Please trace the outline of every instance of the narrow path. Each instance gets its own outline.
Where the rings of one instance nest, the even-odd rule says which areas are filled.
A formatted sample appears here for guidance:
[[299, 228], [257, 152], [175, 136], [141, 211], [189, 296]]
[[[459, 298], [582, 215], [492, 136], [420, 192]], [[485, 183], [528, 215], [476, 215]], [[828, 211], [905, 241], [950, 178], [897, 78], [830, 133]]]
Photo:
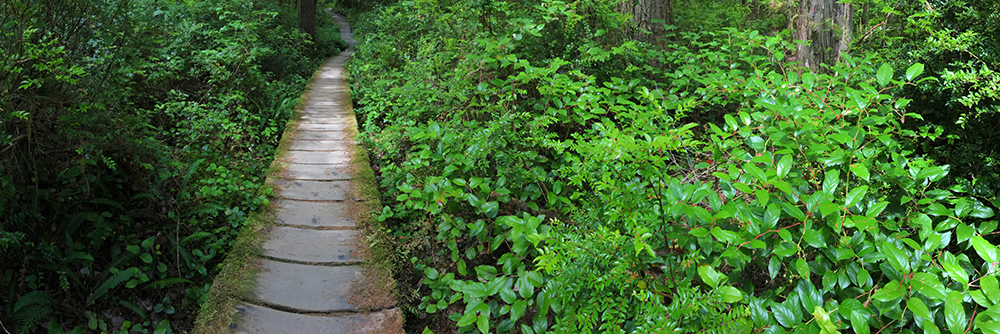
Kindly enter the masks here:
[[288, 152], [281, 157], [286, 164], [283, 174], [275, 183], [281, 191], [274, 199], [277, 213], [263, 246], [263, 253], [254, 261], [261, 266], [253, 285], [237, 307], [242, 320], [231, 328], [240, 333], [403, 333], [400, 312], [393, 302], [372, 300], [366, 297], [375, 278], [364, 269], [364, 252], [358, 252], [359, 233], [352, 212], [355, 203], [362, 201], [351, 190], [355, 180], [351, 163], [356, 149], [352, 136], [357, 130], [348, 87], [345, 82], [344, 63], [353, 53], [354, 40], [347, 22], [341, 17], [331, 13], [340, 26], [342, 37], [351, 47], [325, 63], [314, 78], [303, 102], [294, 137], [283, 144]]

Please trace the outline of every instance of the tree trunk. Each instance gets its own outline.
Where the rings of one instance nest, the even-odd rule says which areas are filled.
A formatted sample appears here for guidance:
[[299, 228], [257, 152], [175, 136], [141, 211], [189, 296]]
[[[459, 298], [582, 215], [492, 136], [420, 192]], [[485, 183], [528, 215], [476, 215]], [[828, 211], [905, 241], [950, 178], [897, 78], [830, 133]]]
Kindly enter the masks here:
[[665, 45], [663, 39], [667, 33], [664, 25], [673, 25], [674, 23], [671, 0], [626, 0], [617, 6], [619, 12], [631, 16], [633, 24], [631, 27], [625, 27], [625, 36], [630, 39], [647, 42], [661, 47]]
[[311, 36], [314, 41], [316, 38], [316, 8], [317, 0], [299, 0], [298, 3], [299, 28]]
[[798, 61], [805, 67], [815, 70], [821, 69], [821, 64], [834, 65], [840, 58], [841, 52], [847, 52], [848, 48], [852, 41], [853, 27], [853, 9], [849, 3], [839, 3], [835, 0], [799, 0], [798, 6], [793, 14], [789, 16], [791, 20], [790, 25], [795, 31], [795, 39], [809, 42], [809, 44], [799, 44], [794, 59]]

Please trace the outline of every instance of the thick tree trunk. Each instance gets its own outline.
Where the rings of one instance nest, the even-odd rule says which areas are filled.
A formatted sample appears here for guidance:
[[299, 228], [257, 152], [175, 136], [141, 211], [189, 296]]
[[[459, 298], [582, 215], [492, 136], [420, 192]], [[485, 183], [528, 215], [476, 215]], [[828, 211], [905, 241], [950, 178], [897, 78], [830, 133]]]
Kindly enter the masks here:
[[[632, 16], [633, 26], [625, 28], [625, 34], [627, 38], [646, 42], [663, 47], [664, 44], [663, 39], [666, 34], [666, 30], [663, 25], [674, 25], [671, 0], [624, 0], [626, 1], [618, 5], [618, 12]], [[646, 33], [647, 30], [652, 33]]]
[[805, 67], [815, 70], [821, 69], [821, 64], [834, 65], [840, 58], [841, 52], [846, 52], [852, 40], [853, 28], [853, 9], [849, 3], [839, 3], [835, 0], [798, 0], [798, 6], [793, 14], [789, 16], [791, 20], [790, 25], [795, 31], [795, 40], [810, 41], [809, 45], [803, 44], [798, 45], [794, 59], [800, 62]]
[[298, 0], [298, 6], [299, 28], [311, 36], [314, 41], [316, 37], [316, 8], [317, 0]]

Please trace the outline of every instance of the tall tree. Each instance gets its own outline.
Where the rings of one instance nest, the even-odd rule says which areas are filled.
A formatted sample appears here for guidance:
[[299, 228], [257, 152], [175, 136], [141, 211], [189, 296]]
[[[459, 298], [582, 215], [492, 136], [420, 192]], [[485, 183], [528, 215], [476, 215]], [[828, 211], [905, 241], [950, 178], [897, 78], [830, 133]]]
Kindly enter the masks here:
[[308, 34], [315, 40], [316, 36], [316, 10], [317, 0], [298, 0], [298, 9], [299, 27]]
[[798, 8], [793, 8], [794, 12], [789, 15], [791, 28], [795, 31], [796, 39], [810, 42], [799, 45], [794, 59], [801, 62], [803, 66], [813, 69], [820, 69], [821, 64], [833, 65], [839, 59], [841, 52], [846, 52], [852, 41], [852, 33], [853, 9], [850, 3], [841, 3], [835, 0], [798, 0]]
[[671, 0], [626, 0], [618, 5], [618, 12], [632, 16], [633, 26], [625, 28], [625, 33], [627, 38], [635, 40], [643, 41], [663, 47], [664, 43], [662, 40], [666, 34], [665, 24], [670, 25], [674, 24], [672, 5]]

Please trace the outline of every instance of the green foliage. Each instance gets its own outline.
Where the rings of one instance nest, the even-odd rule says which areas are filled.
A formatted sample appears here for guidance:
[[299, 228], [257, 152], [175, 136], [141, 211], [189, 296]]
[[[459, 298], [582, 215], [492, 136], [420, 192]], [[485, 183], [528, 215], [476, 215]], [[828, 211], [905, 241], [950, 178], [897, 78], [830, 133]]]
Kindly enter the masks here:
[[785, 62], [784, 55], [794, 48], [786, 31], [771, 35], [733, 29], [672, 35], [664, 50], [644, 50], [616, 35], [622, 19], [607, 5], [545, 1], [536, 6], [507, 2], [404, 1], [355, 18], [361, 42], [349, 67], [365, 145], [370, 151], [384, 191], [381, 215], [397, 238], [401, 281], [406, 311], [413, 314], [411, 328], [485, 333], [596, 332], [853, 332], [993, 331], [998, 254], [993, 208], [965, 187], [943, 183], [951, 169], [922, 154], [921, 141], [936, 135], [934, 129], [909, 126], [926, 116], [915, 112], [907, 91], [936, 82], [925, 64], [891, 64], [876, 56], [850, 56], [821, 75]]
[[315, 42], [296, 29], [294, 10], [275, 3], [237, 0], [215, 1], [128, 1], [109, 3], [88, 0], [52, 1], [7, 1], [0, 3], [0, 191], [0, 283], [0, 309], [18, 321], [18, 333], [36, 332], [44, 321], [51, 332], [71, 331], [144, 332], [164, 333], [189, 328], [226, 251], [245, 222], [247, 213], [268, 204], [267, 197], [257, 195], [282, 130], [306, 81], [318, 64], [345, 46], [328, 14], [317, 15], [320, 35]]

